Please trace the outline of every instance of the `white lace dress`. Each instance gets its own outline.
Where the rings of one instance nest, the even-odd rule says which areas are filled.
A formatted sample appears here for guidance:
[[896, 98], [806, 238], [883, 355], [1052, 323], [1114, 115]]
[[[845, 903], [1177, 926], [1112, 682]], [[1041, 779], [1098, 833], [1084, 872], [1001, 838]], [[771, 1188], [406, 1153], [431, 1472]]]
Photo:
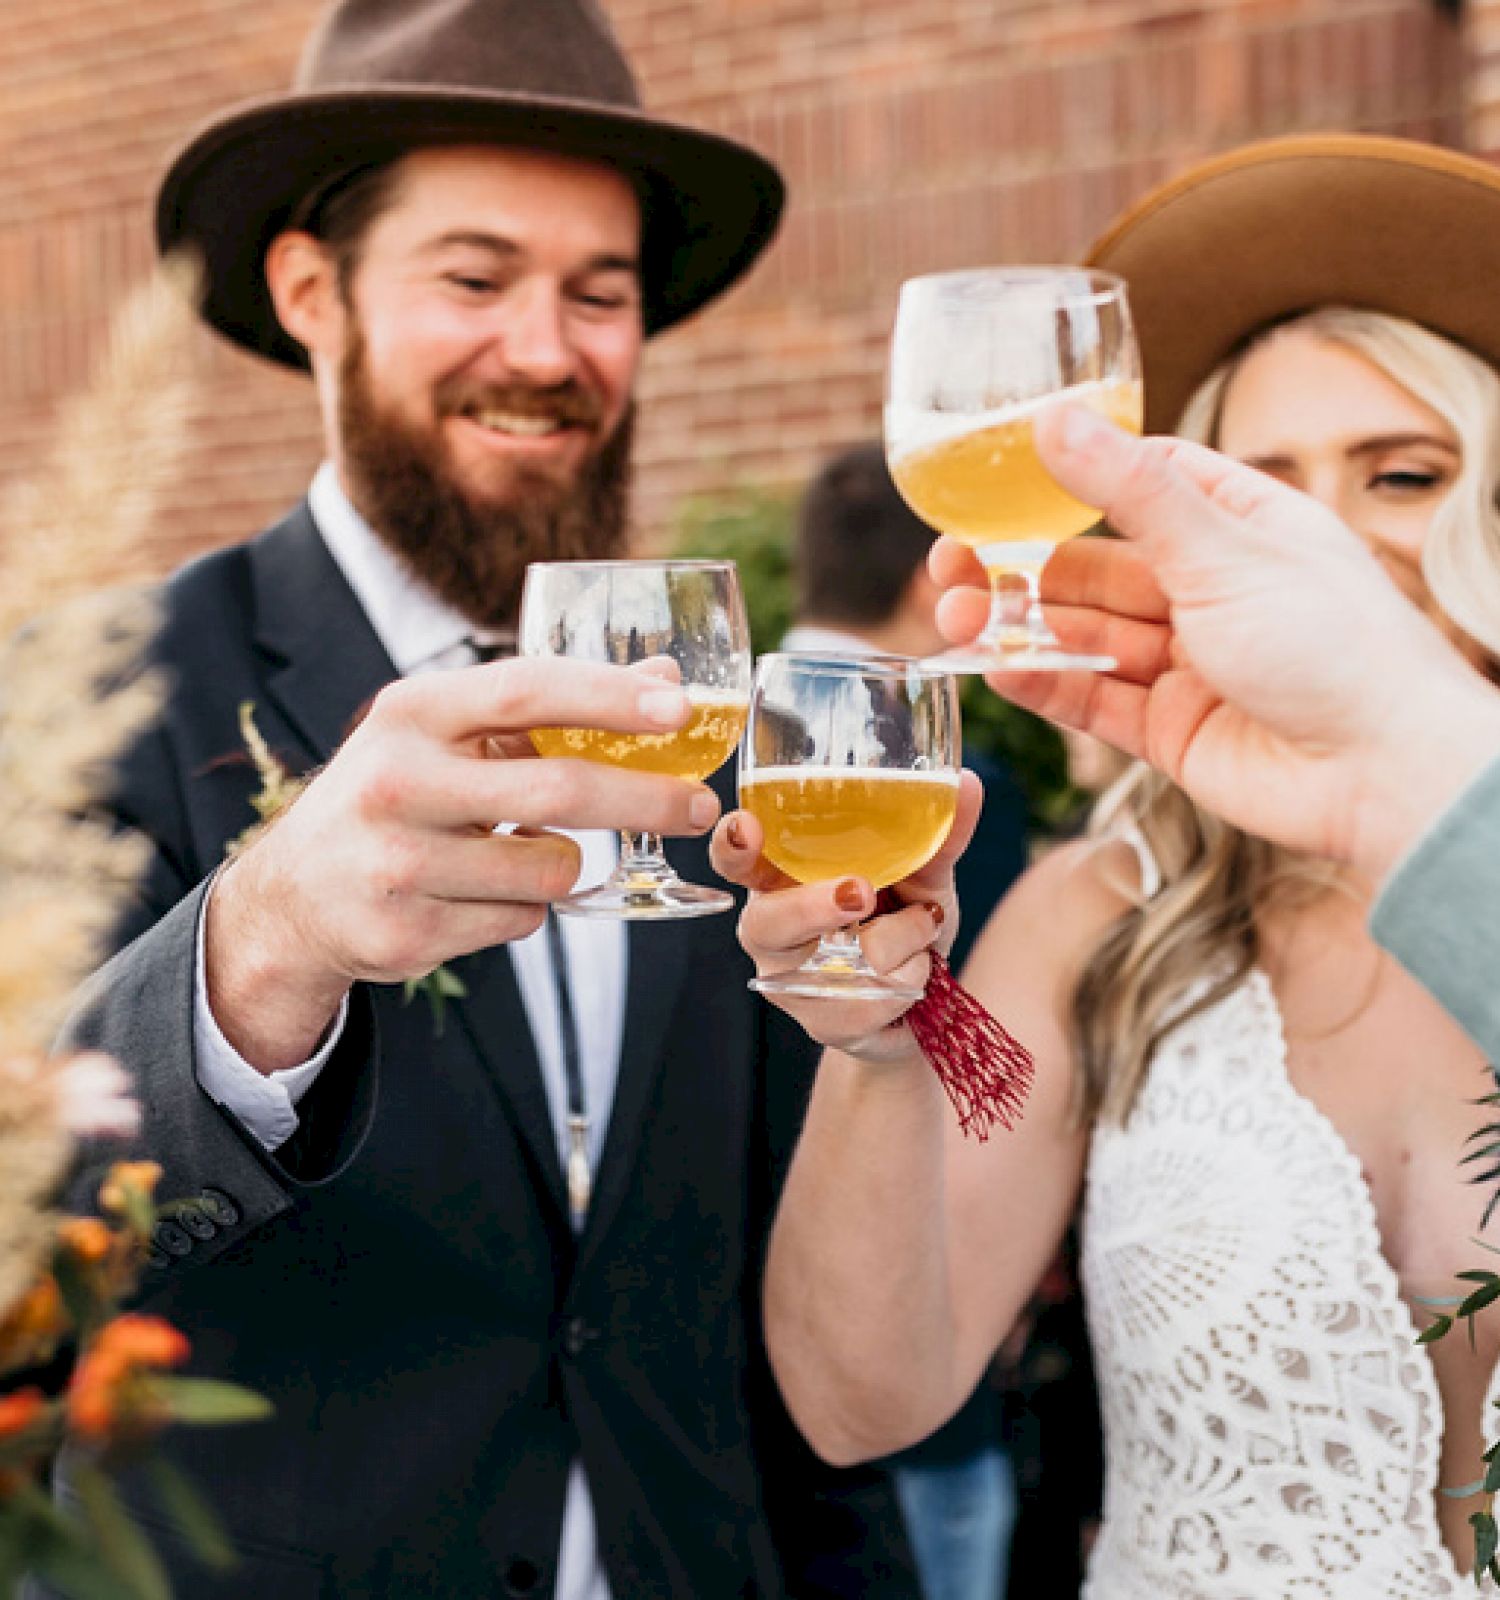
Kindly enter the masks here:
[[1101, 1391], [1107, 1462], [1104, 1522], [1083, 1592], [1087, 1600], [1394, 1600], [1474, 1594], [1440, 1538], [1435, 1506], [1443, 1414], [1435, 1375], [1381, 1246], [1372, 1200], [1358, 1163], [1329, 1120], [1289, 1082], [1280, 1015], [1267, 979], [1258, 971], [1234, 993], [1172, 1034], [1153, 1062], [1130, 1123], [1094, 1134], [1085, 1183], [1082, 1272]]

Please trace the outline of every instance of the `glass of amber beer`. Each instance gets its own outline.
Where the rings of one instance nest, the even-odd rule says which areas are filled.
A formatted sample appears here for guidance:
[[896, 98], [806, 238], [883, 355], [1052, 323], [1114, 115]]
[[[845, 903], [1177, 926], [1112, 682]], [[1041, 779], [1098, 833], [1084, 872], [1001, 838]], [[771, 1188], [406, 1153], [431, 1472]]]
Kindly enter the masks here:
[[1107, 669], [1117, 664], [1110, 657], [1069, 653], [1045, 622], [1038, 594], [1040, 572], [1056, 546], [1100, 521], [1098, 512], [1069, 495], [1045, 471], [1034, 447], [1033, 424], [1043, 410], [1065, 400], [1082, 405], [1137, 433], [1142, 421], [1140, 362], [1123, 282], [1112, 275], [1075, 267], [1007, 267], [930, 275], [907, 281], [901, 289], [889, 363], [885, 423], [886, 452], [894, 480], [910, 507], [931, 526], [976, 548], [990, 576], [991, 612], [985, 629], [971, 645], [938, 658], [952, 671]]
[[[955, 679], [944, 670], [896, 656], [848, 657], [773, 653], [758, 662], [741, 753], [739, 804], [757, 818], [764, 832], [764, 856], [801, 884], [862, 876], [878, 890], [907, 877], [931, 859], [949, 832], [956, 810], [961, 767], [961, 727]], [[825, 936], [806, 962], [792, 971], [753, 979], [751, 987], [763, 992], [827, 998], [919, 999], [923, 990], [880, 975], [867, 963], [854, 928]]]
[[[655, 657], [675, 662], [692, 708], [685, 726], [670, 733], [621, 733], [585, 727], [538, 728], [531, 731], [532, 745], [544, 757], [569, 757], [702, 781], [730, 757], [745, 726], [751, 675], [750, 633], [734, 563], [688, 560], [617, 560], [533, 563], [527, 570], [521, 605], [518, 649], [526, 656], [554, 655], [624, 665]], [[665, 860], [659, 835], [622, 832], [620, 860], [613, 874], [601, 884], [556, 902], [558, 912], [593, 917], [647, 919], [694, 917], [729, 910], [735, 902], [728, 892], [683, 881]]]

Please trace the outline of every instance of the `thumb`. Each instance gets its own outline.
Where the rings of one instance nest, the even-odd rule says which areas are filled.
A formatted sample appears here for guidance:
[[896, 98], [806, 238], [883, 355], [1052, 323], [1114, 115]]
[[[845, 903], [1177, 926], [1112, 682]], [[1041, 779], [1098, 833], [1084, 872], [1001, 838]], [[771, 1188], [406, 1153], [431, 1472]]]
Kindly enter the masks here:
[[1204, 446], [1165, 437], [1136, 437], [1081, 406], [1070, 404], [1055, 406], [1037, 418], [1034, 435], [1043, 464], [1067, 491], [1101, 510], [1113, 528], [1158, 559], [1191, 554], [1215, 525], [1241, 524], [1254, 518], [1284, 488], [1271, 479]]

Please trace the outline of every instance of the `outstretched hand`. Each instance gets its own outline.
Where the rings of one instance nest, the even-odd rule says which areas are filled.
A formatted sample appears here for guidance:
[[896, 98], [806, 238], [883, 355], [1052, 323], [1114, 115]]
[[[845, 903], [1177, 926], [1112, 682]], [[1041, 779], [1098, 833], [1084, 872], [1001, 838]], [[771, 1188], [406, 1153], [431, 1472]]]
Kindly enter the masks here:
[[344, 993], [354, 981], [389, 983], [420, 976], [458, 955], [525, 937], [542, 925], [548, 904], [570, 891], [580, 866], [579, 846], [561, 830], [609, 828], [677, 835], [703, 833], [719, 816], [717, 797], [700, 783], [581, 760], [537, 757], [528, 730], [566, 725], [655, 734], [682, 726], [690, 710], [686, 693], [658, 662], [622, 667], [557, 658], [516, 659], [404, 679], [382, 690], [364, 719], [291, 807], [220, 874], [208, 905], [206, 939], [208, 994], [215, 1018], [240, 1055], [265, 1072], [294, 1064], [310, 1055]]
[[[802, 964], [822, 935], [863, 922], [859, 937], [866, 958], [878, 972], [921, 987], [927, 981], [931, 949], [947, 954], [958, 929], [958, 911], [952, 869], [971, 839], [982, 804], [982, 788], [973, 773], [963, 773], [954, 822], [940, 850], [917, 872], [891, 887], [902, 908], [875, 916], [876, 892], [867, 880], [857, 877], [807, 884], [795, 883], [762, 854], [764, 834], [754, 815], [741, 809], [722, 818], [711, 842], [711, 861], [718, 874], [752, 892], [737, 931], [760, 976], [784, 973]], [[817, 1041], [869, 1057], [890, 1058], [911, 1053], [915, 1047], [907, 1030], [890, 1027], [908, 1007], [908, 1002], [836, 1001], [769, 995]]]
[[[1500, 749], [1500, 698], [1396, 587], [1355, 534], [1312, 498], [1201, 446], [1164, 438], [1137, 439], [1071, 406], [1039, 420], [1036, 440], [1048, 468], [1069, 491], [1099, 508], [1126, 542], [1091, 538], [1063, 546], [1043, 574], [1043, 596], [1050, 624], [1070, 648], [1108, 651], [1121, 663], [1111, 674], [995, 674], [987, 681], [1012, 702], [1089, 733], [1155, 765], [1208, 810], [1258, 835], [1382, 874], [1458, 787]], [[946, 588], [938, 620], [951, 640], [970, 639], [983, 623], [982, 571], [973, 553], [945, 539], [935, 548], [931, 570]]]

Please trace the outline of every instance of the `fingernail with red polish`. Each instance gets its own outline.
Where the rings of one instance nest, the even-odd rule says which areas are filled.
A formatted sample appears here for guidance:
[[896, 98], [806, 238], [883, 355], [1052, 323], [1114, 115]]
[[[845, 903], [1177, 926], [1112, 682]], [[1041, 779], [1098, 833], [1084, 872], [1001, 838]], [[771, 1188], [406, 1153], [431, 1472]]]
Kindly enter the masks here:
[[743, 829], [738, 817], [731, 817], [727, 822], [725, 831], [728, 842], [735, 849], [745, 849], [746, 842]]
[[847, 879], [840, 882], [835, 891], [835, 901], [839, 909], [848, 912], [861, 912], [866, 904], [862, 885], [856, 879]]
[[927, 908], [935, 927], [941, 927], [945, 920], [945, 913], [943, 907], [937, 903], [929, 903]]

